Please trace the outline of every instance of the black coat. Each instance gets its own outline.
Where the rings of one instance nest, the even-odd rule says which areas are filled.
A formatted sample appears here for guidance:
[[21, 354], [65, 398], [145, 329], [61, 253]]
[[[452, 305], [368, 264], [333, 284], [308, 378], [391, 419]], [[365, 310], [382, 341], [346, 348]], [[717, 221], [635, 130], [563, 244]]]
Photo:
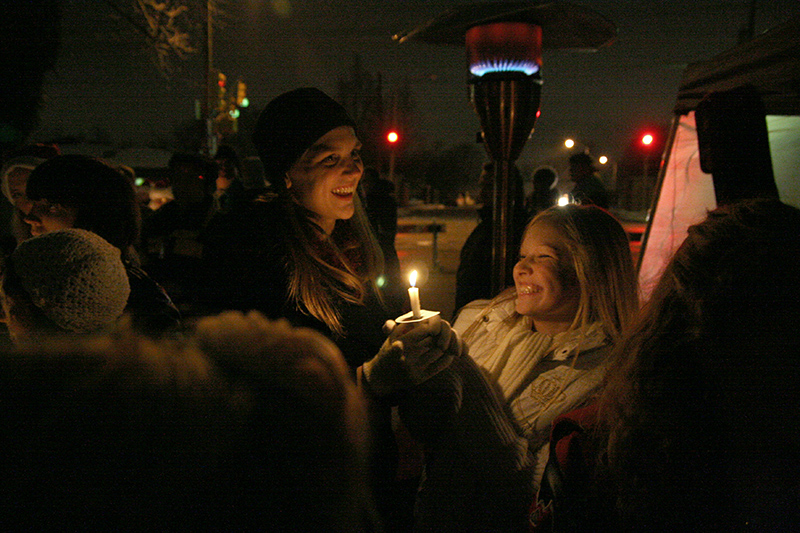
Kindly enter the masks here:
[[[265, 201], [255, 201], [226, 213], [218, 213], [205, 229], [203, 262], [206, 279], [202, 284], [205, 304], [211, 312], [232, 309], [241, 311], [256, 310], [273, 319], [287, 318], [293, 325], [315, 329], [331, 339], [341, 350], [355, 380], [358, 367], [377, 354], [385, 338], [382, 328], [386, 320], [402, 314], [399, 309], [384, 306], [372, 291], [368, 294], [364, 305], [350, 303], [334, 295], [329, 295], [341, 317], [345, 335], [337, 335], [324, 323], [310, 315], [301, 304], [289, 298], [288, 289], [291, 260], [286, 240], [291, 235], [290, 220], [280, 200], [272, 198]], [[411, 515], [411, 509], [400, 509], [394, 480], [398, 462], [398, 451], [392, 427], [391, 407], [388, 403], [375, 399], [367, 402], [368, 422], [371, 431], [370, 482], [381, 516], [389, 523], [396, 516]]]
[[294, 325], [313, 328], [333, 340], [343, 353], [349, 365], [353, 370], [377, 353], [385, 337], [382, 331], [383, 322], [399, 315], [401, 310], [386, 308], [370, 290], [364, 306], [348, 302], [334, 295], [330, 296], [339, 312], [345, 332], [343, 336], [336, 335], [326, 324], [310, 315], [301, 304], [289, 298], [288, 289], [291, 261], [285, 239], [291, 234], [288, 219], [279, 199], [252, 202], [237, 210], [216, 215], [206, 228], [204, 239], [203, 272], [203, 302], [212, 311], [217, 312], [226, 309], [245, 311], [258, 310], [271, 319], [286, 318]]
[[179, 331], [181, 324], [181, 314], [164, 289], [158, 283], [153, 280], [140, 268], [131, 264], [125, 264], [130, 286], [130, 294], [125, 311], [130, 316], [132, 325], [136, 331], [153, 336], [158, 336], [165, 333]]

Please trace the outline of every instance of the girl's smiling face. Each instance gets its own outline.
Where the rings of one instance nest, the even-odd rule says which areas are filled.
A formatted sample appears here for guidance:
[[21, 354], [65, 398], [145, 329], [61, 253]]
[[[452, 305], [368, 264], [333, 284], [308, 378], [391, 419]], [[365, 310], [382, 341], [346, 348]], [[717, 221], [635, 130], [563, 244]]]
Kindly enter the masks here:
[[286, 185], [296, 202], [314, 214], [315, 221], [327, 234], [331, 234], [337, 220], [346, 220], [354, 215], [355, 208], [354, 197], [358, 183], [363, 173], [363, 164], [360, 154], [361, 144], [351, 126], [341, 126], [330, 131], [315, 142], [293, 165], [286, 176]]
[[536, 330], [551, 335], [567, 330], [575, 319], [580, 301], [580, 291], [575, 274], [573, 264], [564, 239], [559, 232], [548, 224], [540, 222], [532, 226], [526, 231], [520, 249], [520, 256], [513, 273], [517, 292], [516, 311], [521, 314], [532, 318]]

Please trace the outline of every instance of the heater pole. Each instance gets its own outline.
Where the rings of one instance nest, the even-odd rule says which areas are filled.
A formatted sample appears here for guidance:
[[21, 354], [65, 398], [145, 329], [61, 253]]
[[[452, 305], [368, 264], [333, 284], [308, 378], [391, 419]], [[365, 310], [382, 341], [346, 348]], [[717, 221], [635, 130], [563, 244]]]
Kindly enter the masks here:
[[533, 129], [539, 104], [541, 85], [540, 77], [518, 73], [499, 72], [472, 79], [470, 85], [470, 98], [481, 121], [483, 142], [494, 164], [492, 236], [492, 295], [498, 294], [510, 284], [514, 261], [517, 229], [514, 223], [514, 205], [516, 201], [517, 174], [513, 166]]
[[512, 162], [505, 160], [494, 161], [494, 173], [493, 220], [492, 224], [493, 236], [492, 265], [492, 294], [499, 294], [509, 283], [510, 266], [513, 253], [509, 253], [509, 242], [513, 232], [513, 227], [510, 221], [511, 212], [510, 208], [510, 167]]

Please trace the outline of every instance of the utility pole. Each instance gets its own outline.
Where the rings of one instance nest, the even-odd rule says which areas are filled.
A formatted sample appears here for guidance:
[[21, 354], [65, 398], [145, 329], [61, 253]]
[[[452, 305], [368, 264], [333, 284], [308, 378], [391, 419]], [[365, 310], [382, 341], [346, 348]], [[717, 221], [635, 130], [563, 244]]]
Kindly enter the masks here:
[[213, 0], [207, 0], [205, 6], [206, 13], [205, 38], [205, 70], [204, 97], [202, 101], [202, 116], [204, 132], [204, 137], [201, 150], [207, 155], [213, 156], [216, 151], [216, 138], [214, 130], [214, 121], [212, 115], [212, 111], [215, 107], [212, 101], [216, 92], [212, 88], [212, 84], [214, 79], [213, 58]]

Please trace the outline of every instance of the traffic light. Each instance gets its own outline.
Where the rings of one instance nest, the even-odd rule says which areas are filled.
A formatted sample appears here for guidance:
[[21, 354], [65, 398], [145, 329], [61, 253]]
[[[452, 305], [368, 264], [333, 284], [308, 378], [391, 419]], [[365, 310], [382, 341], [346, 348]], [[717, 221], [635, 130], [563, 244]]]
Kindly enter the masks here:
[[226, 106], [225, 104], [226, 86], [226, 75], [221, 72], [218, 72], [218, 79], [217, 83], [218, 87], [218, 103], [217, 107], [220, 112], [224, 111]]
[[646, 132], [642, 134], [640, 141], [642, 146], [643, 164], [643, 178], [648, 180], [650, 172], [650, 158], [654, 155], [653, 153], [655, 146], [655, 138], [653, 134]]
[[237, 95], [236, 102], [237, 106], [242, 107], [248, 107], [249, 101], [246, 95], [246, 90], [247, 88], [245, 83], [240, 79], [237, 84]]
[[395, 130], [391, 130], [387, 133], [386, 138], [386, 139], [390, 144], [391, 145], [395, 145], [399, 140], [399, 135], [397, 131]]

